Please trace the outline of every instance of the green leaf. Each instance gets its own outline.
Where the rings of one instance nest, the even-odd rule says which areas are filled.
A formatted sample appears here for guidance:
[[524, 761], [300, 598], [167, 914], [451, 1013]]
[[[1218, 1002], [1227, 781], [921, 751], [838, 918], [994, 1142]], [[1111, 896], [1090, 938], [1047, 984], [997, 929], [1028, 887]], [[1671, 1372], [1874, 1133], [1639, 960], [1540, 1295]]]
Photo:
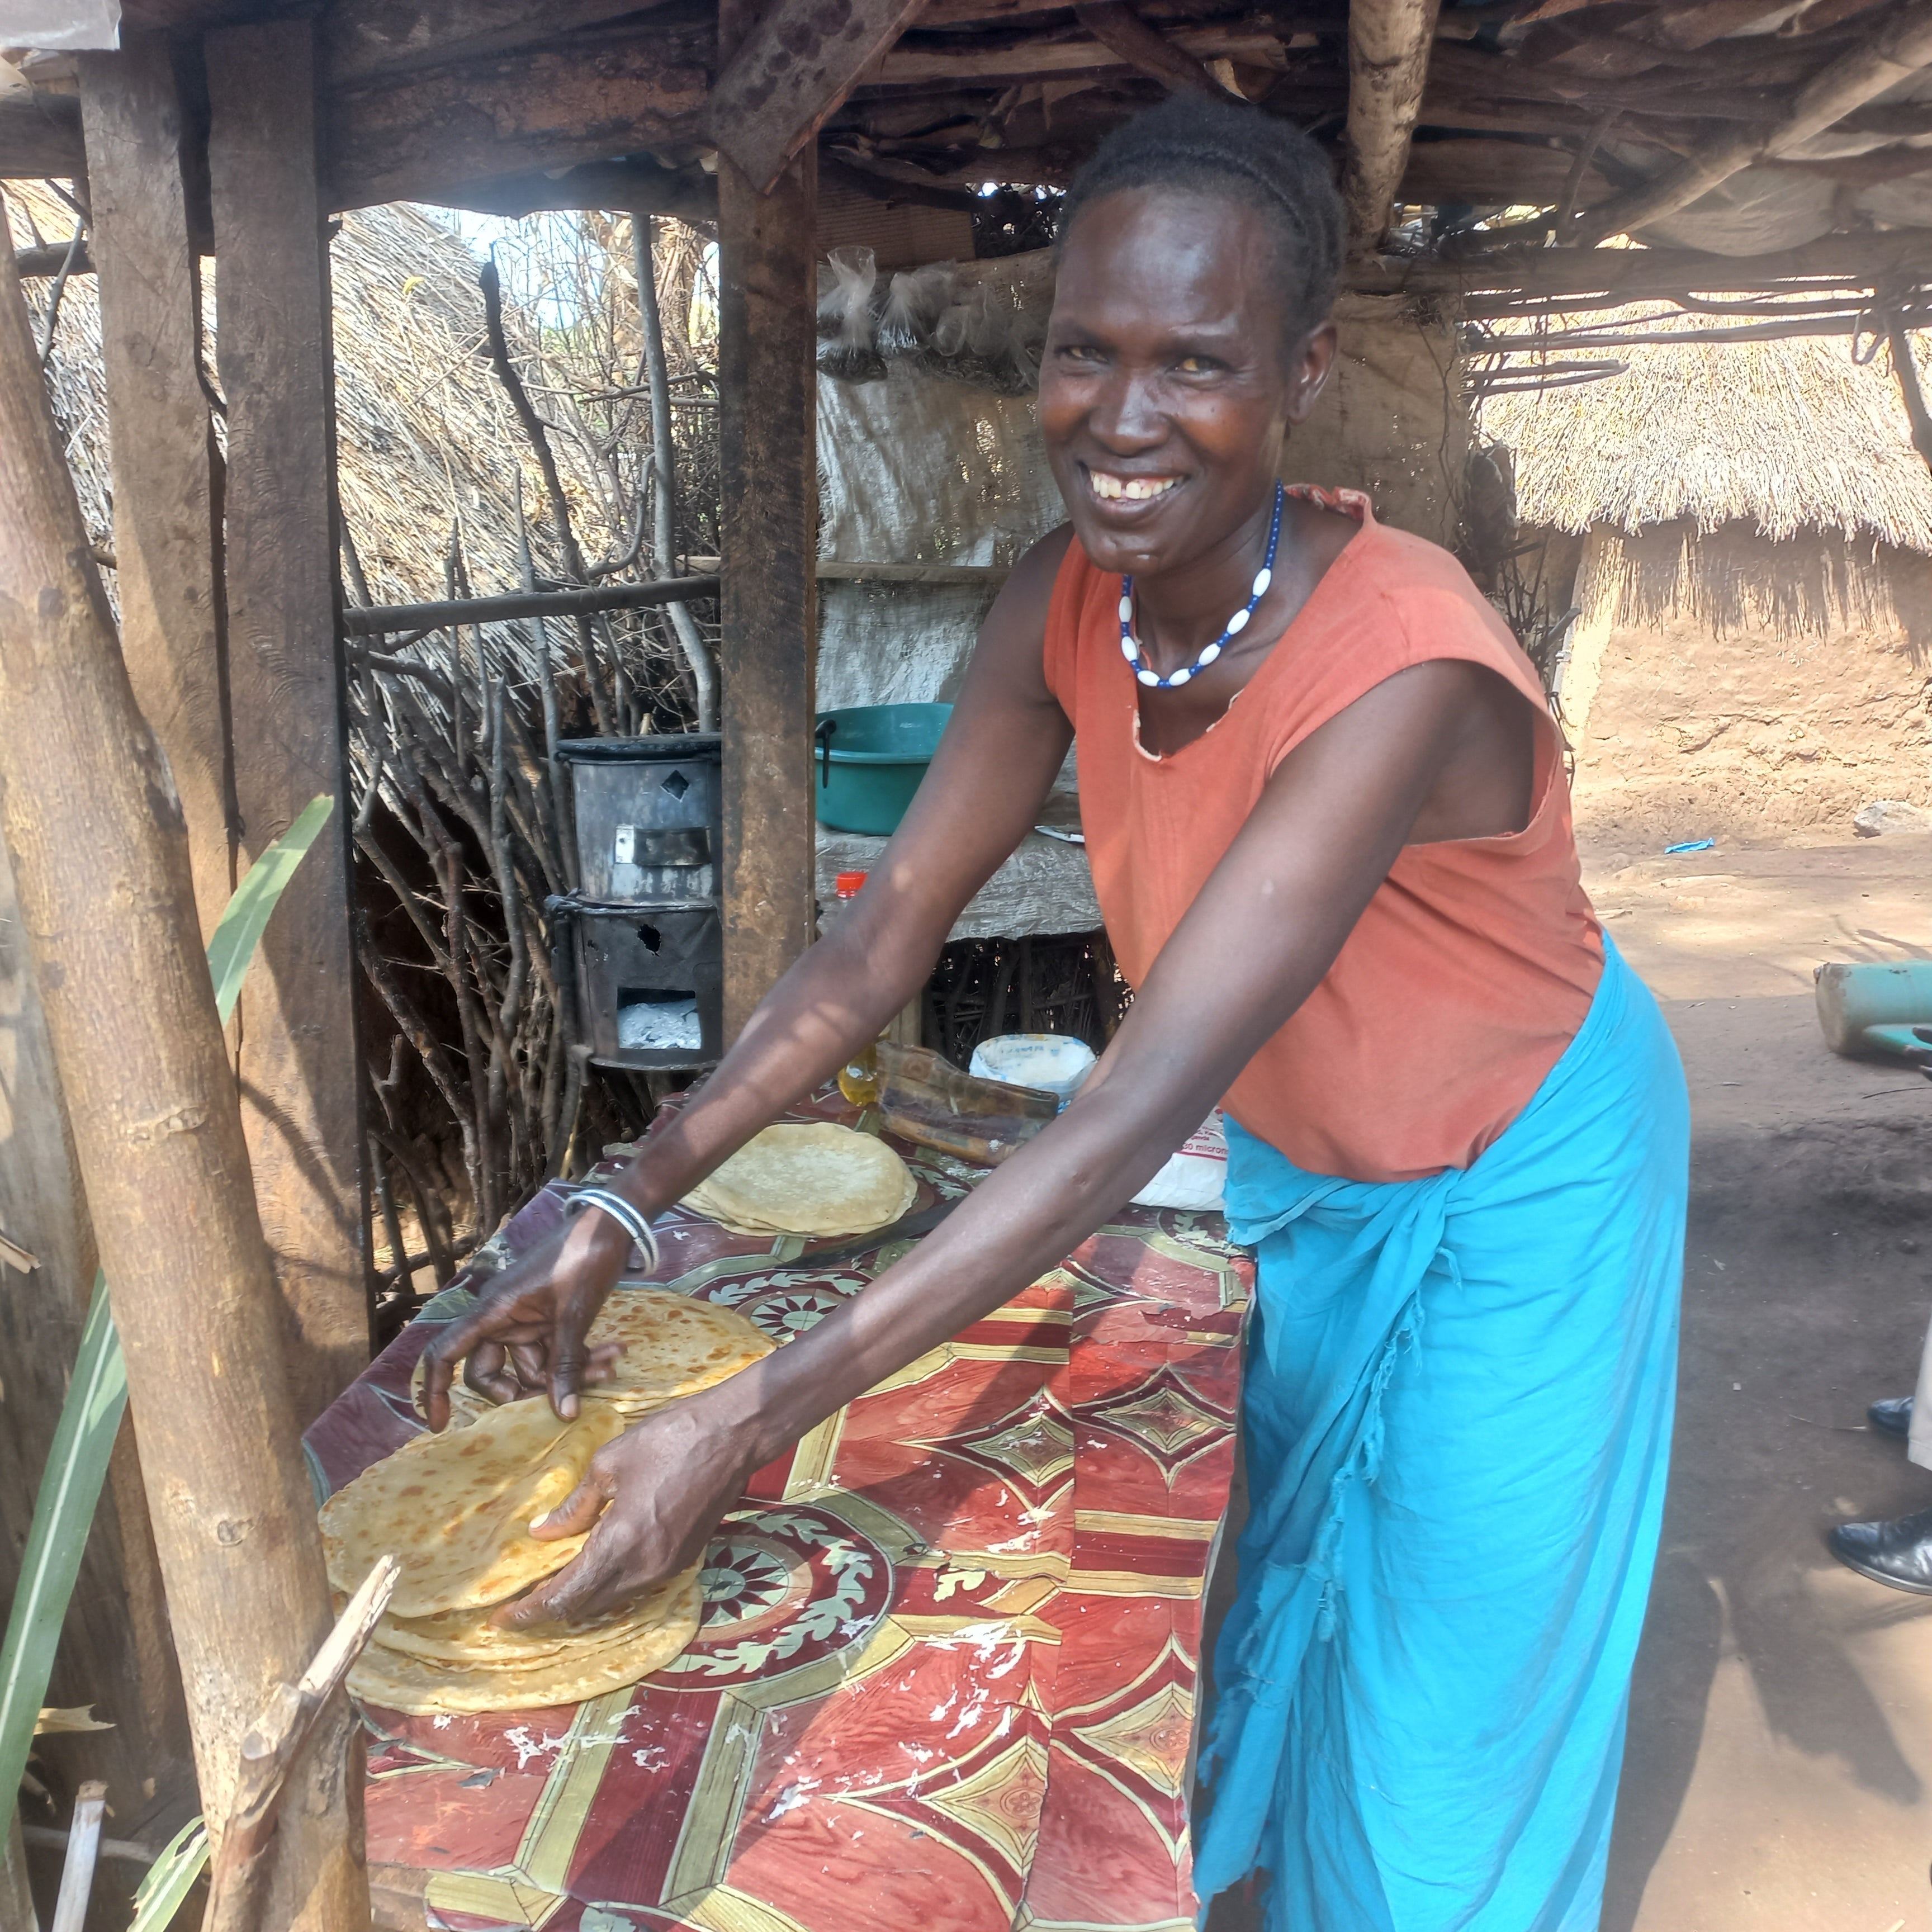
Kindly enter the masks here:
[[[0, 1658], [0, 1792], [9, 1803], [23, 1776], [60, 1634], [126, 1402], [124, 1363], [112, 1322], [104, 1275], [97, 1274], [77, 1359], [43, 1475]], [[333, 810], [334, 799], [325, 794], [313, 801], [284, 836], [262, 854], [230, 898], [208, 944], [208, 960], [222, 1020], [230, 1017], [262, 932], [284, 888]], [[178, 1904], [206, 1856], [206, 1841], [174, 1903]]]
[[242, 880], [226, 904], [208, 944], [208, 956], [220, 1015], [224, 1025], [231, 1016], [248, 968], [274, 906], [302, 860], [331, 815], [334, 800], [329, 795], [318, 795], [283, 836], [265, 851]]
[[40, 1488], [0, 1659], [0, 1793], [14, 1794], [24, 1772], [62, 1628], [127, 1399], [124, 1365], [110, 1312], [104, 1276], [97, 1274], [74, 1373], [64, 1402]]
[[200, 1816], [192, 1820], [162, 1851], [136, 1890], [130, 1932], [165, 1932], [208, 1859], [211, 1849], [203, 1820]]

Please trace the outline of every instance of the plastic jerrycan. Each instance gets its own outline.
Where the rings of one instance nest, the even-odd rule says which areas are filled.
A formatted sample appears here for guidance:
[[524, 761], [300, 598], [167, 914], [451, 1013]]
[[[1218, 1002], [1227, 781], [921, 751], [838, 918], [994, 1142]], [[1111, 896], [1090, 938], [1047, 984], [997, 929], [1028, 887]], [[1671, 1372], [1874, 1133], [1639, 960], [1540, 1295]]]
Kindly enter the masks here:
[[1837, 1053], [1851, 1056], [1896, 1053], [1916, 1044], [1911, 1030], [1915, 1024], [1932, 1026], [1932, 961], [1910, 960], [1892, 962], [1828, 963], [1814, 969], [1814, 990], [1819, 1020], [1826, 1043]]

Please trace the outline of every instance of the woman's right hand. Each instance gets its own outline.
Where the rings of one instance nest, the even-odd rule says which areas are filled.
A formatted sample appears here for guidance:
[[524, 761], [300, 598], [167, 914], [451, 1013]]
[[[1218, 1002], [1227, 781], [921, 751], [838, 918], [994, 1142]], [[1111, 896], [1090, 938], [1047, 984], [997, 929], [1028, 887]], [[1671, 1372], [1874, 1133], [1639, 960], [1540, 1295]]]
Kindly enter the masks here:
[[632, 1244], [628, 1234], [608, 1216], [592, 1210], [579, 1214], [490, 1281], [472, 1312], [443, 1328], [424, 1352], [424, 1408], [430, 1429], [443, 1430], [449, 1414], [448, 1391], [458, 1363], [466, 1360], [464, 1382], [470, 1388], [498, 1405], [548, 1390], [554, 1412], [562, 1420], [575, 1418], [580, 1387], [607, 1379], [618, 1347], [586, 1348], [586, 1332], [623, 1270]]

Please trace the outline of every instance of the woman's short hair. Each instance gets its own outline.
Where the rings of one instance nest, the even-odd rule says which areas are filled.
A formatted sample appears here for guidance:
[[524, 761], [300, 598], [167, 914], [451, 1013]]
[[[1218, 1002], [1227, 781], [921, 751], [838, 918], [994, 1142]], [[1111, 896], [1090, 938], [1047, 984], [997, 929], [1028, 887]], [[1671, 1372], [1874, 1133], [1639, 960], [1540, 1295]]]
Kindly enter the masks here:
[[1231, 98], [1179, 94], [1114, 129], [1074, 178], [1060, 208], [1056, 247], [1063, 244], [1083, 209], [1105, 195], [1134, 189], [1162, 188], [1234, 195], [1266, 218], [1276, 242], [1275, 270], [1282, 304], [1285, 342], [1290, 349], [1329, 315], [1340, 284], [1346, 220], [1328, 156], [1299, 127]]

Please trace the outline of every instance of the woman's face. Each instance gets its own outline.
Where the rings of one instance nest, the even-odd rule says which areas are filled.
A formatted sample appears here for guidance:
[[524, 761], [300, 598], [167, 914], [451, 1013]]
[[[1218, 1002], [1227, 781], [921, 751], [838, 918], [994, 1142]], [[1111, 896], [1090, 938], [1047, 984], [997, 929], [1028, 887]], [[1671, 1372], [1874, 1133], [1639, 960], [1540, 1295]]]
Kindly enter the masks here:
[[1194, 192], [1150, 188], [1120, 191], [1088, 204], [1064, 244], [1040, 377], [1039, 418], [1050, 461], [1079, 540], [1099, 569], [1151, 577], [1195, 562], [1228, 542], [1257, 512], [1273, 487], [1286, 426], [1304, 418], [1318, 394], [1334, 352], [1334, 329], [1325, 322], [1288, 357], [1284, 352], [1272, 267], [1273, 239], [1263, 215], [1244, 202]]

